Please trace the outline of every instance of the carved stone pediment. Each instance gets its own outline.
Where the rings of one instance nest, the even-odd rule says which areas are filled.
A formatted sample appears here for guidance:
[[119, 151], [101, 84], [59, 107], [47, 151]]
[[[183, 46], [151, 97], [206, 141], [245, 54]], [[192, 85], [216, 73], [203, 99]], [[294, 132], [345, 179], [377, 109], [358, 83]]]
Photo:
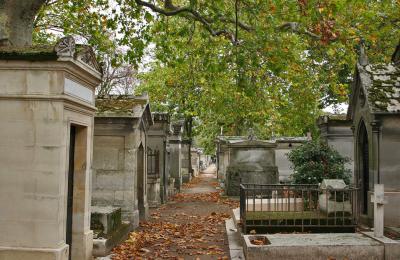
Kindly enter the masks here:
[[76, 54], [76, 59], [88, 65], [98, 71], [101, 71], [101, 68], [98, 62], [97, 61], [95, 54], [93, 50], [90, 46], [85, 45], [84, 44]]
[[86, 45], [77, 45], [73, 37], [71, 36], [66, 36], [59, 40], [57, 44], [55, 45], [54, 49], [58, 57], [70, 57], [86, 64], [97, 71], [102, 72], [101, 67], [97, 61], [96, 56], [93, 50], [90, 46]]
[[61, 57], [74, 57], [76, 45], [74, 38], [71, 36], [68, 36], [64, 37], [60, 40], [58, 42], [55, 46], [55, 50], [58, 56]]

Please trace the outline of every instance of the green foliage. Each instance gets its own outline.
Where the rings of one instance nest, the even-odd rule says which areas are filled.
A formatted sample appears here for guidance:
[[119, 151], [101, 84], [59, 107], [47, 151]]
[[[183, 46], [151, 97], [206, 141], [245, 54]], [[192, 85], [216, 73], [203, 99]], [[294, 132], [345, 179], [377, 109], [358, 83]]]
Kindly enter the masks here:
[[337, 151], [325, 143], [317, 141], [313, 141], [302, 145], [288, 153], [288, 159], [292, 162], [294, 171], [292, 178], [294, 183], [299, 184], [315, 184], [320, 183], [324, 179], [343, 179], [348, 185], [350, 181], [350, 170], [345, 168], [345, 163], [350, 162], [349, 158], [341, 156]]
[[[194, 118], [193, 134], [197, 135], [199, 142], [211, 152], [216, 135], [223, 129], [223, 135], [244, 135], [250, 127], [261, 138], [289, 135], [302, 135], [311, 130], [315, 130], [315, 120], [321, 113], [321, 109], [327, 106], [347, 101], [356, 58], [356, 50], [363, 39], [371, 62], [387, 62], [400, 36], [399, 1], [300, 0], [296, 1], [272, 0], [240, 0], [238, 14], [241, 23], [247, 25], [250, 29], [238, 26], [238, 44], [232, 44], [231, 36], [235, 34], [235, 1], [217, 0], [212, 1], [200, 0], [145, 1], [162, 9], [172, 10], [165, 3], [194, 10], [205, 20], [199, 19], [187, 12], [169, 16], [158, 14], [132, 0], [61, 0], [48, 2], [36, 19], [34, 40], [38, 43], [53, 41], [60, 36], [54, 32], [77, 35], [96, 48], [99, 58], [111, 57], [113, 66], [128, 62], [137, 68], [148, 49], [152, 55], [151, 63], [140, 76], [142, 84], [137, 92], [147, 91], [150, 95], [153, 110], [167, 111], [177, 118]], [[228, 33], [212, 36], [209, 30], [223, 30]], [[117, 51], [122, 46], [125, 52]]]

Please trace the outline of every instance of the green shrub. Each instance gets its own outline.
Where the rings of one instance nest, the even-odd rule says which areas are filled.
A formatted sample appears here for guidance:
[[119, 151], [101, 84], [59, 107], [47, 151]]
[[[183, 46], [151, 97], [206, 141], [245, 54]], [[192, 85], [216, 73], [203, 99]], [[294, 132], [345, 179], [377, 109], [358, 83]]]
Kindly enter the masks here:
[[350, 158], [342, 156], [338, 152], [328, 145], [322, 142], [316, 141], [312, 141], [302, 145], [295, 149], [289, 152], [287, 156], [293, 165], [294, 172], [291, 176], [294, 184], [318, 184], [324, 179], [343, 179], [347, 185], [350, 181], [350, 170], [345, 168], [345, 163], [349, 162]]

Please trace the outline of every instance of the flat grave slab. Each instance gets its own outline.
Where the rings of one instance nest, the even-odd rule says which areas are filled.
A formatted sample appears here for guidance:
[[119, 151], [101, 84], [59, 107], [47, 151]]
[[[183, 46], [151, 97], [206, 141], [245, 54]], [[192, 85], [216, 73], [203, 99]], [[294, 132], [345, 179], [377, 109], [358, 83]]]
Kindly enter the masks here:
[[[245, 255], [247, 260], [255, 259], [259, 260], [262, 259], [287, 260], [306, 259], [325, 260], [329, 258], [340, 259], [364, 260], [367, 259], [385, 259], [384, 250], [384, 245], [371, 238], [359, 233], [331, 233], [327, 234], [283, 234], [261, 235], [243, 235], [243, 245]], [[259, 240], [266, 237], [270, 244], [266, 245], [254, 245], [249, 241], [255, 239]]]

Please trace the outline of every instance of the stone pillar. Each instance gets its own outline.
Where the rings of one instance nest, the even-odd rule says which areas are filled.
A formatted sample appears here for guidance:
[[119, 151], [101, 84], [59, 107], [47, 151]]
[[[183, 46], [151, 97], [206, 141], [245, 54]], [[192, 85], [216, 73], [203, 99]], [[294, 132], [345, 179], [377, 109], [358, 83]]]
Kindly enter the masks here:
[[77, 52], [73, 38], [67, 37], [61, 40], [55, 48], [39, 47], [32, 49], [28, 47], [21, 52], [2, 50], [0, 54], [0, 119], [0, 186], [0, 259], [68, 259], [71, 253], [72, 259], [92, 259], [92, 232], [90, 228], [90, 202], [91, 194], [90, 181], [92, 158], [92, 146], [94, 106], [94, 90], [101, 80], [100, 70], [90, 47], [83, 47]]
[[169, 143], [170, 159], [169, 164], [170, 174], [171, 178], [174, 178], [174, 182], [176, 190], [180, 191], [181, 186], [182, 182], [181, 163], [181, 140], [182, 128], [182, 124], [181, 122], [177, 122], [177, 123], [172, 124], [173, 132], [171, 136], [169, 136], [168, 143]]

